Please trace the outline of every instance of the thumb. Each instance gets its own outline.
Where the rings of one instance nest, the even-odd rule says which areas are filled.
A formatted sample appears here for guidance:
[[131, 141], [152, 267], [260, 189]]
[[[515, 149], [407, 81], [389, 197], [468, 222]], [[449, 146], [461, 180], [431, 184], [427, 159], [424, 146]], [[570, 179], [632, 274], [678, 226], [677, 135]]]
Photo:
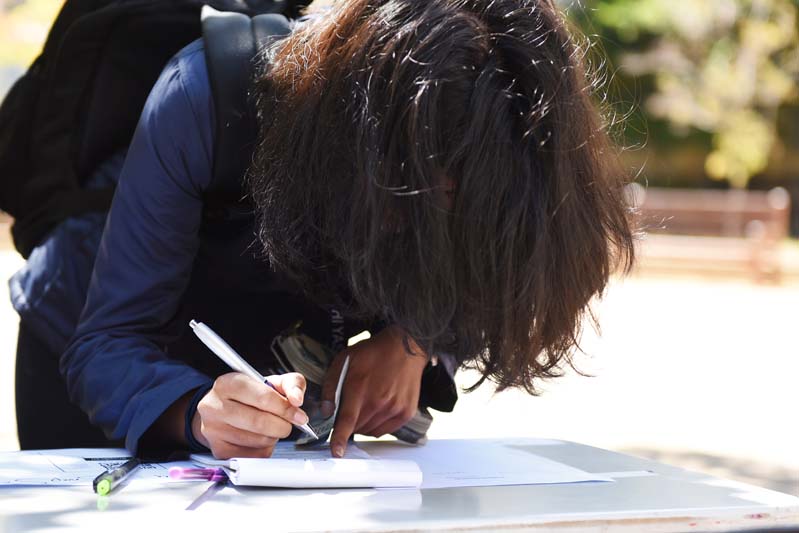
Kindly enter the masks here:
[[290, 373], [270, 376], [268, 380], [280, 394], [286, 397], [293, 406], [298, 407], [302, 405], [304, 400], [304, 396], [306, 389], [306, 379], [302, 374], [294, 372]]

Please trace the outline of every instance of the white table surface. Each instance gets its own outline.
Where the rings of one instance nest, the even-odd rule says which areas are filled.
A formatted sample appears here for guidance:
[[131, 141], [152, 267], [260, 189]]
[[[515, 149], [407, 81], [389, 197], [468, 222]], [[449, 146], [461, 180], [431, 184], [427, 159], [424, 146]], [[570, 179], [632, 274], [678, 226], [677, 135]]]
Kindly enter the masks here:
[[[87, 487], [24, 487], [0, 488], [0, 533], [55, 531], [183, 531], [366, 531], [425, 531], [434, 530], [507, 531], [608, 532], [747, 531], [799, 531], [799, 498], [765, 489], [689, 471], [656, 462], [569, 442], [538, 446], [535, 441], [514, 440], [516, 444], [528, 442], [530, 452], [594, 473], [612, 474], [613, 483], [507, 486], [412, 490], [291, 490], [226, 486], [203, 482], [144, 485], [131, 482], [109, 496], [100, 499]], [[381, 447], [392, 444], [385, 442], [359, 443], [368, 453], [379, 457]]]

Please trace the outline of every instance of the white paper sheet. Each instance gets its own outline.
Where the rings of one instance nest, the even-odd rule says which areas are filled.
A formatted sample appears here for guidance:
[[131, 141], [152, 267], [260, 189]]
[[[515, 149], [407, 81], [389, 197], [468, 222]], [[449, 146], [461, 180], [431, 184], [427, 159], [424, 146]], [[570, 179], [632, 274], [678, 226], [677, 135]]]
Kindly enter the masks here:
[[422, 489], [480, 486], [570, 483], [594, 481], [613, 481], [610, 477], [589, 473], [534, 454], [535, 446], [523, 447], [513, 443], [503, 443], [498, 441], [474, 439], [466, 440], [429, 440], [426, 444], [417, 446], [396, 442], [364, 442], [359, 444], [366, 452], [379, 459], [408, 460], [416, 461], [423, 473]]
[[[422, 446], [413, 446], [395, 442], [363, 442], [358, 446], [349, 444], [345, 458], [414, 461], [422, 471], [421, 488], [439, 488], [473, 486], [567, 483], [594, 481], [612, 481], [612, 477], [601, 474], [592, 474], [546, 458], [536, 455], [534, 445], [521, 445], [515, 441], [477, 440], [431, 440]], [[14, 452], [0, 452], [0, 486], [39, 485], [90, 485], [95, 477], [107, 469], [120, 465], [130, 457], [125, 449], [67, 449]], [[281, 441], [275, 449], [274, 457], [281, 459], [311, 459], [318, 462], [334, 461], [327, 446], [309, 449], [295, 448], [293, 442]], [[168, 469], [173, 466], [193, 467], [192, 461], [144, 464], [133, 475], [132, 481], [168, 482]], [[220, 467], [228, 461], [208, 461]], [[337, 476], [351, 475], [339, 470]]]
[[[275, 447], [270, 458], [275, 459], [299, 459], [322, 460], [329, 459], [332, 457], [329, 443], [323, 443], [317, 446], [309, 447], [296, 446], [294, 442], [290, 441], [279, 441]], [[209, 454], [192, 454], [191, 459], [200, 464], [210, 466], [228, 466], [229, 460], [224, 460], [216, 459]], [[369, 459], [372, 457], [356, 445], [350, 443], [346, 449], [344, 459]]]
[[332, 458], [329, 445], [312, 448], [295, 447], [292, 442], [280, 441], [276, 447], [271, 457], [264, 459], [238, 458], [227, 460], [218, 460], [208, 455], [192, 455], [191, 458], [199, 464], [224, 467], [233, 483], [239, 485], [296, 488], [353, 488], [372, 487], [395, 488], [416, 488], [422, 483], [422, 472], [415, 462], [407, 460], [375, 460], [350, 442], [343, 458]]
[[[41, 485], [91, 485], [95, 477], [109, 469], [117, 467], [132, 457], [126, 449], [56, 449], [8, 452], [0, 452], [0, 486]], [[172, 466], [192, 467], [193, 463], [185, 461], [166, 463], [146, 463], [139, 466], [131, 476], [130, 480], [143, 481], [168, 481], [168, 469]]]

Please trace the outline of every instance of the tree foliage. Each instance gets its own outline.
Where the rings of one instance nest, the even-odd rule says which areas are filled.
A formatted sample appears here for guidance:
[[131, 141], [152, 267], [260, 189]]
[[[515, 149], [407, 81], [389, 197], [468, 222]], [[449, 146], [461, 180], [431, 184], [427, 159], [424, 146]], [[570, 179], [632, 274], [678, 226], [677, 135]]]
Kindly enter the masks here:
[[728, 180], [733, 186], [744, 187], [751, 176], [763, 171], [780, 140], [777, 131], [777, 114], [782, 106], [797, 101], [799, 74], [799, 31], [797, 27], [797, 5], [794, 0], [588, 0], [570, 3], [569, 11], [587, 34], [595, 33], [623, 75], [639, 82], [646, 92], [643, 96], [643, 111], [652, 117], [666, 121], [674, 134], [685, 136], [697, 130], [711, 135], [711, 143], [705, 161], [705, 172], [712, 178]]

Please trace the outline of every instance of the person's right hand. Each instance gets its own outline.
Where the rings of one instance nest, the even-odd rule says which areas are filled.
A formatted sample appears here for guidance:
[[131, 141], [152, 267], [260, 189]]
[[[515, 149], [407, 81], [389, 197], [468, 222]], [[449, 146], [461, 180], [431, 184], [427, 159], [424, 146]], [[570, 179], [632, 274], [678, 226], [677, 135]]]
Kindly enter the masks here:
[[192, 422], [192, 430], [195, 438], [210, 449], [216, 458], [223, 459], [234, 457], [270, 457], [277, 441], [288, 436], [292, 429], [292, 424], [307, 424], [308, 418], [304, 411], [299, 408], [302, 404], [306, 386], [305, 378], [298, 373], [269, 376], [268, 380], [279, 392], [241, 373], [233, 372], [217, 377], [212, 389], [200, 400]]

